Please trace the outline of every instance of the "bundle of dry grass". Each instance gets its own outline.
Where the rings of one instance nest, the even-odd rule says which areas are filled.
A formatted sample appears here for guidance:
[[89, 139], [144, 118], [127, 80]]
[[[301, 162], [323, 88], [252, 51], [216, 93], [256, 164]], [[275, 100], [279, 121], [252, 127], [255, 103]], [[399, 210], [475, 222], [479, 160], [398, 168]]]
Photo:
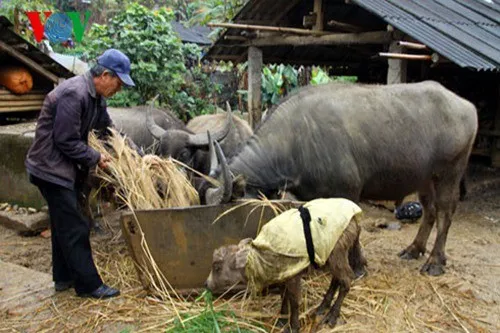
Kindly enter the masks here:
[[96, 175], [106, 183], [113, 187], [118, 198], [125, 203], [131, 210], [142, 209], [153, 209], [188, 206], [199, 204], [198, 194], [187, 178], [185, 173], [181, 171], [172, 159], [164, 159], [147, 155], [143, 158], [127, 145], [126, 139], [113, 130], [106, 142], [99, 141], [93, 133], [89, 138], [89, 144], [99, 152], [110, 154], [111, 158], [108, 168], [104, 170], [97, 168]]

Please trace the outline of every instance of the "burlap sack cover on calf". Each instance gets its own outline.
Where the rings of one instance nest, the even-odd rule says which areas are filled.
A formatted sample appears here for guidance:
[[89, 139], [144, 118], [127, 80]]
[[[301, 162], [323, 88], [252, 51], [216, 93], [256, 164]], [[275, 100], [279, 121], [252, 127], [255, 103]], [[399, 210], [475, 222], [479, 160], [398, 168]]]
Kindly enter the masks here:
[[[256, 293], [268, 285], [285, 281], [308, 267], [310, 263], [307, 251], [302, 221], [298, 209], [290, 209], [271, 220], [264, 226], [259, 234], [249, 245], [249, 252], [245, 269], [249, 284]], [[320, 266], [324, 265], [335, 245], [352, 218], [362, 213], [361, 208], [349, 200], [341, 198], [330, 198], [328, 199], [318, 199], [307, 202], [304, 207], [308, 208], [311, 216], [310, 228], [315, 251], [315, 262]]]

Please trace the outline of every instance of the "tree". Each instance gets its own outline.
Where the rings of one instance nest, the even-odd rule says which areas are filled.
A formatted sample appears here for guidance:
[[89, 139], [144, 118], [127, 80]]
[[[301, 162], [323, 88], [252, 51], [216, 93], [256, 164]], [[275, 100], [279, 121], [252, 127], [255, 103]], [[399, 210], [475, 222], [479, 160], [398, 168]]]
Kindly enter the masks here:
[[[200, 86], [192, 75], [190, 80], [186, 80], [188, 73], [185, 64], [186, 58], [183, 51], [190, 54], [201, 54], [201, 50], [190, 47], [184, 47], [170, 23], [174, 18], [174, 11], [163, 8], [152, 10], [137, 4], [131, 4], [123, 11], [111, 19], [107, 25], [94, 24], [87, 36], [89, 59], [94, 59], [105, 50], [109, 48], [116, 48], [127, 54], [131, 61], [132, 76], [136, 84], [135, 89], [125, 89], [109, 100], [109, 105], [126, 106], [144, 104], [159, 92], [162, 100], [168, 104], [181, 118], [186, 119], [195, 115], [208, 112], [214, 109], [206, 98], [210, 91], [200, 91]], [[206, 85], [210, 89], [214, 89], [210, 85]]]
[[14, 25], [14, 31], [18, 34], [22, 36], [27, 40], [34, 43], [34, 37], [32, 31], [28, 27], [30, 26], [28, 17], [25, 15], [25, 11], [50, 11], [55, 8], [51, 5], [46, 3], [46, 1], [40, 0], [33, 0], [29, 1], [23, 0], [4, 0], [0, 2], [0, 14], [8, 18]]

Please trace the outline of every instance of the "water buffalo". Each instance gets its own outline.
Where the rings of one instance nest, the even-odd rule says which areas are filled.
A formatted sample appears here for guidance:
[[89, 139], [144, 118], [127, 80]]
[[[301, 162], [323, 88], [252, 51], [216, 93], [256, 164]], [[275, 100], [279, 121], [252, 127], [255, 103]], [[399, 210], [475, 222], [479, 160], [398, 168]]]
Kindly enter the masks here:
[[[446, 263], [445, 244], [452, 216], [456, 208], [459, 192], [459, 183], [465, 171], [478, 127], [477, 113], [474, 105], [445, 88], [437, 82], [427, 81], [421, 83], [386, 85], [331, 84], [307, 87], [284, 99], [235, 156], [230, 161], [228, 168], [235, 175], [244, 175], [247, 179], [247, 194], [259, 190], [267, 194], [285, 188], [301, 200], [309, 200], [322, 197], [343, 197], [359, 203], [360, 199], [381, 200], [397, 200], [410, 193], [417, 192], [424, 209], [424, 216], [417, 235], [412, 244], [399, 254], [403, 259], [415, 259], [424, 254], [429, 235], [439, 212], [443, 215], [437, 222], [437, 237], [431, 253], [421, 270], [431, 275], [442, 275]], [[226, 179], [221, 188], [202, 190], [206, 203], [218, 203], [223, 198], [230, 198], [230, 179]]]
[[[128, 137], [139, 147], [149, 152], [155, 153], [154, 152], [153, 144], [154, 146], [155, 139], [147, 129], [146, 122], [147, 106], [136, 106], [138, 107], [122, 108], [116, 108], [108, 107], [107, 110], [110, 117], [115, 127], [122, 133]], [[165, 130], [170, 129], [181, 130], [185, 130], [186, 127], [184, 123], [168, 110], [163, 109], [153, 108], [151, 112], [152, 115], [156, 124]]]
[[[332, 198], [313, 200], [296, 209], [290, 209], [269, 222], [264, 226], [255, 240], [249, 238], [241, 240], [239, 244], [223, 246], [214, 251], [211, 271], [205, 283], [206, 287], [216, 294], [222, 294], [236, 286], [244, 286], [249, 284], [252, 289], [260, 291], [263, 287], [278, 284], [281, 288], [281, 298], [282, 302], [280, 314], [285, 317], [289, 313], [291, 332], [300, 332], [299, 311], [301, 299], [301, 278], [309, 269], [322, 267], [332, 275], [331, 283], [320, 305], [314, 315], [321, 316], [326, 313], [320, 323], [327, 323], [332, 327], [336, 325], [344, 298], [348, 294], [352, 280], [356, 277], [356, 270], [364, 271], [366, 263], [359, 244], [360, 228], [357, 215], [361, 213], [361, 208], [345, 199]], [[306, 251], [301, 244], [305, 236], [301, 229], [304, 223], [316, 230], [310, 246]], [[318, 238], [336, 240], [325, 246]], [[285, 325], [289, 321], [282, 317], [278, 323]], [[332, 307], [331, 303], [338, 288], [339, 293]], [[281, 244], [288, 244], [284, 248]], [[323, 245], [317, 248], [318, 243]]]
[[157, 154], [161, 156], [170, 156], [184, 163], [205, 174], [209, 173], [209, 162], [208, 147], [209, 143], [207, 131], [211, 131], [213, 139], [220, 142], [223, 152], [227, 155], [232, 155], [235, 150], [253, 134], [252, 129], [245, 121], [233, 115], [228, 105], [228, 111], [224, 114], [204, 115], [196, 117], [189, 122], [185, 129], [164, 129], [159, 126], [150, 115], [148, 110], [147, 125], [149, 131], [159, 142]]

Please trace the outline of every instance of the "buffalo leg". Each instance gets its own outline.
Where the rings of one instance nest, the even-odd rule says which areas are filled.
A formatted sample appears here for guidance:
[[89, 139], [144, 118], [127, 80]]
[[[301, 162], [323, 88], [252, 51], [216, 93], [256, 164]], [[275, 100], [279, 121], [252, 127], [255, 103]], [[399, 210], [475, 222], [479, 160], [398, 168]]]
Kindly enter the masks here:
[[361, 245], [359, 241], [359, 234], [358, 237], [354, 243], [353, 247], [349, 250], [349, 263], [351, 267], [354, 272], [356, 278], [362, 277], [366, 274], [366, 270], [365, 268], [367, 264], [367, 262], [362, 252]]
[[280, 313], [280, 317], [277, 323], [277, 327], [282, 327], [286, 325], [288, 321], [289, 307], [290, 306], [288, 296], [287, 289], [285, 285], [281, 285], [280, 288], [281, 299], [282, 301]]
[[421, 273], [427, 273], [434, 276], [443, 274], [446, 263], [445, 248], [448, 233], [452, 217], [455, 211], [459, 197], [459, 187], [460, 177], [456, 177], [452, 178], [452, 174], [439, 182], [436, 189], [438, 211], [443, 212], [444, 217], [438, 218], [437, 227], [437, 234], [435, 243], [432, 251], [427, 261], [421, 269]]
[[331, 303], [335, 294], [335, 293], [339, 286], [339, 282], [336, 278], [332, 278], [330, 285], [319, 307], [316, 309], [315, 313], [318, 317], [324, 314], [326, 310], [330, 309]]
[[423, 207], [424, 213], [417, 235], [414, 240], [413, 243], [404, 250], [399, 253], [399, 256], [403, 259], [409, 260], [418, 258], [426, 252], [426, 245], [437, 216], [436, 201], [436, 193], [434, 183], [432, 180], [426, 188], [419, 192], [419, 199]]
[[320, 323], [326, 323], [333, 327], [336, 325], [340, 312], [343, 301], [350, 289], [350, 285], [354, 275], [354, 274], [349, 263], [347, 252], [345, 255], [336, 255], [333, 260], [329, 260], [329, 264], [333, 275], [332, 282], [328, 291], [320, 307], [329, 300], [325, 299], [329, 296], [334, 296], [327, 294], [334, 285], [339, 287], [338, 295], [333, 305], [327, 314]]
[[284, 299], [288, 299], [290, 307], [290, 326], [291, 330], [286, 329], [285, 332], [299, 333], [300, 329], [299, 314], [299, 308], [301, 296], [301, 288], [300, 284], [301, 280], [300, 274], [288, 280], [285, 284], [285, 295]]

